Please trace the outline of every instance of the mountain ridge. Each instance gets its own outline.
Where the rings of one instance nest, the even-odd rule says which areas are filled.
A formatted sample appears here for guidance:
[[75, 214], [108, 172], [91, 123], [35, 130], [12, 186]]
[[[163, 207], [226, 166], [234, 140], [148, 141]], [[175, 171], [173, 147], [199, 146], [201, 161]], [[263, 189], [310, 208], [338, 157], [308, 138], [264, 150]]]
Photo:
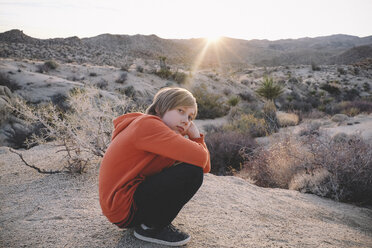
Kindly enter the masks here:
[[[202, 66], [213, 67], [220, 65], [229, 65], [240, 64], [262, 66], [274, 66], [300, 64], [336, 64], [340, 63], [347, 64], [358, 62], [363, 59], [372, 57], [371, 53], [361, 54], [359, 47], [372, 46], [372, 36], [361, 37], [343, 34], [337, 34], [312, 38], [306, 37], [295, 39], [282, 39], [273, 41], [256, 39], [248, 40], [222, 37], [218, 43], [211, 44], [207, 47], [207, 42], [204, 38], [182, 39], [163, 39], [153, 34], [149, 35], [141, 35], [111, 34], [107, 33], [87, 38], [80, 38], [76, 36], [65, 38], [37, 39], [25, 34], [20, 30], [14, 29], [0, 34], [0, 57], [18, 57], [22, 56], [43, 59], [64, 59], [81, 63], [87, 62], [95, 64], [105, 64], [112, 65], [124, 63], [123, 58], [127, 60], [137, 58], [156, 60], [161, 56], [165, 56], [170, 63], [181, 64], [189, 67], [204, 50]], [[69, 54], [61, 52], [61, 50], [69, 50], [76, 58], [67, 58]], [[23, 50], [35, 50], [32, 54], [26, 54], [19, 55]], [[28, 45], [27, 49], [23, 46]]]

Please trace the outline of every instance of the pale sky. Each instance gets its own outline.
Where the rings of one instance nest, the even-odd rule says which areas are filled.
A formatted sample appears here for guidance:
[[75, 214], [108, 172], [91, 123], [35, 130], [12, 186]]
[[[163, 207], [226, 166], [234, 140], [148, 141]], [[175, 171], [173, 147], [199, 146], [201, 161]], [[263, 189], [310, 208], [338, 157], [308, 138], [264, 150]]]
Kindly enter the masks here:
[[264, 39], [275, 40], [280, 39], [325, 36], [335, 34], [345, 34], [363, 37], [372, 35], [372, 0], [100, 0], [0, 0], [0, 33], [13, 29], [19, 29], [29, 36], [42, 39], [51, 38], [77, 36], [81, 38], [94, 36], [105, 33], [134, 35], [135, 34], [154, 34], [162, 38], [176, 38], [183, 39], [216, 36], [224, 36], [248, 40], [255, 39]]

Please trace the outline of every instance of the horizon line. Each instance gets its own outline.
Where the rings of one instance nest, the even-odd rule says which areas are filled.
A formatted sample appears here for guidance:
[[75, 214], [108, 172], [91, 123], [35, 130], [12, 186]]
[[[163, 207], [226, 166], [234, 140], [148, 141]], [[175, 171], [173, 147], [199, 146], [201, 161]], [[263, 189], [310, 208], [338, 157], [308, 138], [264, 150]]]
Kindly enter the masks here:
[[[96, 35], [80, 37], [78, 35], [66, 36], [62, 37], [62, 36], [57, 37], [41, 38], [25, 33], [23, 30], [17, 28], [13, 28], [5, 31], [0, 31], [0, 33], [4, 33], [17, 30], [17, 31], [21, 31], [24, 34], [33, 38], [38, 39], [44, 40], [53, 39], [60, 39], [58, 38], [65, 39], [75, 37], [82, 39], [91, 38], [106, 34], [111, 35], [118, 35], [123, 36], [125, 35], [130, 36], [134, 36], [138, 35], [143, 36], [155, 36], [161, 39], [170, 40], [182, 40], [203, 39], [208, 39], [208, 37], [200, 37], [178, 38], [165, 38], [153, 33], [154, 34], [141, 34], [139, 33], [135, 34], [131, 34], [121, 33], [123, 34], [115, 33], [103, 33]], [[307, 36], [296, 38], [286, 38], [274, 39], [260, 38], [244, 39], [246, 38], [231, 37], [222, 35], [219, 37], [224, 38], [249, 41], [255, 40], [266, 41], [294, 40], [302, 39], [311, 38], [309, 39], [341, 35], [362, 38], [366, 38], [372, 36], [372, 33], [371, 35], [363, 36], [354, 35], [342, 33], [335, 33], [333, 34], [326, 35], [312, 36]]]

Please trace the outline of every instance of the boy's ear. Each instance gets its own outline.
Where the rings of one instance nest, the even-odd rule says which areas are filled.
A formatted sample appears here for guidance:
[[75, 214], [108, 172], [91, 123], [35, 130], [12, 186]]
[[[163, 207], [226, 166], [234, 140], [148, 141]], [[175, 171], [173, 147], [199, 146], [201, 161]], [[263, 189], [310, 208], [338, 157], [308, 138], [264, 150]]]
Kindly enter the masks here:
[[155, 109], [155, 111], [157, 116], [160, 116], [160, 113], [158, 112], [160, 112], [157, 106]]

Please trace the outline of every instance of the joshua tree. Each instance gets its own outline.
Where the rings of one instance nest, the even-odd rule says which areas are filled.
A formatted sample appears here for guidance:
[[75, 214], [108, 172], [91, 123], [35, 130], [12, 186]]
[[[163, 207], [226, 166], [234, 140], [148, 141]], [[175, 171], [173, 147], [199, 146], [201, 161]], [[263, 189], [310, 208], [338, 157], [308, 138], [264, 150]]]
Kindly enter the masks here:
[[268, 126], [268, 130], [270, 133], [278, 131], [279, 125], [276, 115], [276, 112], [275, 99], [279, 97], [283, 92], [283, 88], [281, 86], [274, 82], [273, 78], [271, 78], [265, 77], [263, 82], [259, 89], [256, 90], [256, 93], [267, 100], [264, 107], [264, 111], [265, 120]]
[[259, 89], [256, 90], [256, 93], [260, 96], [270, 101], [275, 101], [275, 99], [279, 97], [283, 92], [283, 88], [281, 86], [274, 82], [273, 78], [271, 78], [265, 77], [263, 82]]
[[160, 67], [162, 70], [166, 70], [167, 68], [166, 64], [165, 60], [166, 62], [166, 57], [164, 56], [159, 56], [160, 66]]

